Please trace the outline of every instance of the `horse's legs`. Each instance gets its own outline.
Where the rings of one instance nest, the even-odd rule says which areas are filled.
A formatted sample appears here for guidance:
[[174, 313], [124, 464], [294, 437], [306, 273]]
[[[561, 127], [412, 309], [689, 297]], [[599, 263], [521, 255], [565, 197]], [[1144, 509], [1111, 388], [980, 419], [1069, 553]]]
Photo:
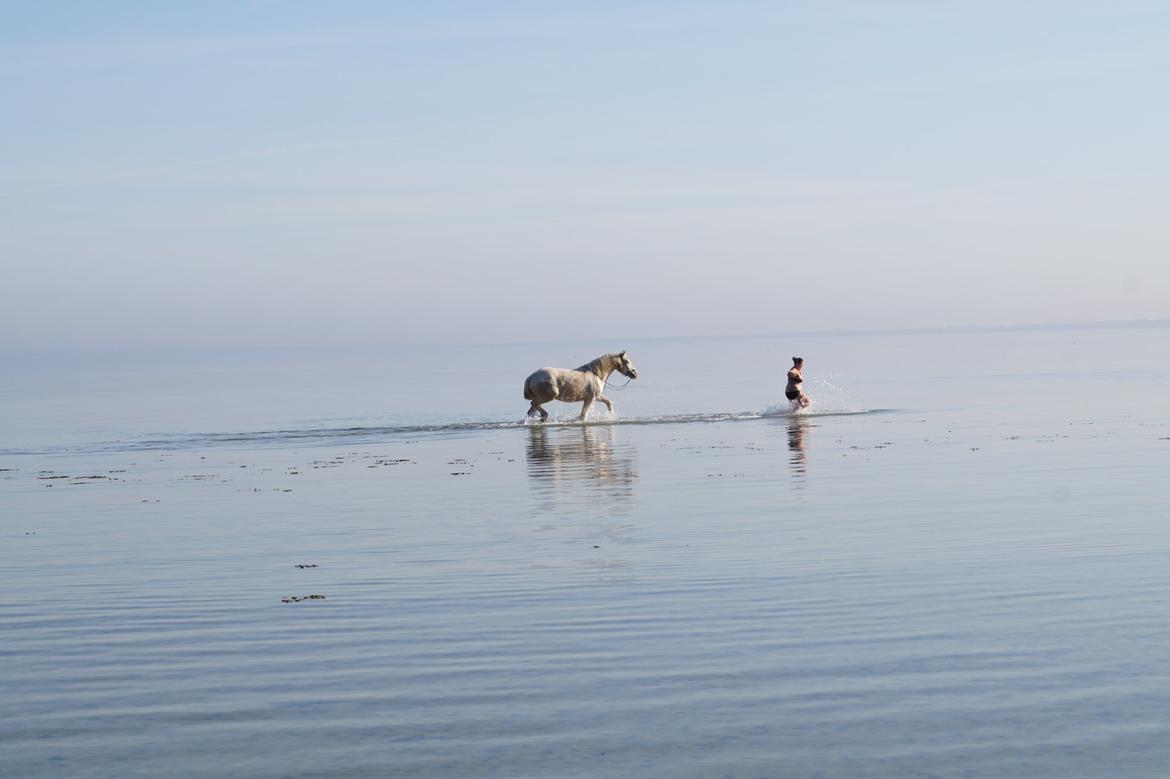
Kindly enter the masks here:
[[606, 406], [608, 412], [612, 414], [613, 410], [613, 403], [607, 398], [603, 396], [599, 396], [595, 399], [601, 402]]
[[539, 414], [542, 422], [548, 419], [548, 412], [543, 409], [538, 400], [533, 400], [526, 415], [527, 417], [531, 417], [535, 411]]
[[580, 421], [585, 421], [589, 410], [593, 402], [593, 398], [588, 398], [584, 400], [581, 412], [579, 418]]

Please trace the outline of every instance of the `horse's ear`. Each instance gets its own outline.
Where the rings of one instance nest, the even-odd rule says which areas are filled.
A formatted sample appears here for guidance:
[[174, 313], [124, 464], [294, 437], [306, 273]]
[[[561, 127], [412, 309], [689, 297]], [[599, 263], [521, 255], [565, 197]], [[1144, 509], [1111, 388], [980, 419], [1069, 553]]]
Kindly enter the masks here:
[[618, 355], [623, 358], [627, 357], [628, 352], [624, 350]]

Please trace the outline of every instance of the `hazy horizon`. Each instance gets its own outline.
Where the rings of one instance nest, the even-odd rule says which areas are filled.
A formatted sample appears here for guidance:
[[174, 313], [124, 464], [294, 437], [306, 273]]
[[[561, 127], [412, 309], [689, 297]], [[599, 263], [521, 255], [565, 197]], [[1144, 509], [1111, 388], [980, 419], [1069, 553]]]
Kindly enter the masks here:
[[185, 355], [273, 353], [371, 351], [402, 349], [432, 349], [443, 350], [503, 348], [539, 345], [562, 346], [611, 342], [617, 348], [634, 343], [725, 341], [789, 338], [793, 339], [864, 338], [892, 336], [945, 335], [968, 335], [1006, 333], [1148, 330], [1170, 329], [1170, 319], [1147, 319], [1086, 322], [1043, 322], [1022, 324], [855, 330], [784, 331], [704, 334], [687, 333], [662, 336], [642, 336], [604, 333], [543, 339], [479, 340], [419, 342], [363, 341], [304, 343], [265, 343], [176, 347], [172, 345], [151, 346], [134, 344], [105, 348], [52, 348], [0, 349], [0, 355], [12, 358], [88, 358], [145, 357], [164, 353], [181, 357]]
[[1170, 314], [1170, 246], [1162, 206], [1170, 192], [1167, 151], [1170, 8], [1150, 1], [1105, 7], [1050, 2], [969, 6], [853, 3], [534, 3], [323, 6], [261, 0], [240, 4], [27, 6], [3, 11], [0, 89], [8, 109], [0, 155], [0, 352], [519, 342], [1068, 325], [1165, 320]]

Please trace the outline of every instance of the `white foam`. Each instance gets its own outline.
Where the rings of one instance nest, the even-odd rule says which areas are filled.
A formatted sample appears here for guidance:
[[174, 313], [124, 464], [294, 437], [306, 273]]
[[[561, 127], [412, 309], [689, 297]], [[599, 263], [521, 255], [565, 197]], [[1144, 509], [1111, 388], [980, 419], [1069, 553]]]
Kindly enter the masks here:
[[864, 413], [867, 409], [850, 399], [842, 388], [822, 377], [807, 380], [806, 393], [812, 402], [810, 406], [793, 408], [791, 400], [768, 406], [763, 412], [764, 417], [789, 416], [808, 416]]

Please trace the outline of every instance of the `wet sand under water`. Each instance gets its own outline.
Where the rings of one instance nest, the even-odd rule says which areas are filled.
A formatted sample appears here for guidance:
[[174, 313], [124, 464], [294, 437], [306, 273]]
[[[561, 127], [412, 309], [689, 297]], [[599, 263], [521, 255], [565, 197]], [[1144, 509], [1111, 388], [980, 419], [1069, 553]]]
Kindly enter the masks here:
[[315, 445], [210, 444], [177, 449], [0, 456], [3, 519], [0, 739], [9, 776], [909, 776], [1161, 776], [1170, 762], [1170, 664], [1164, 651], [1170, 636], [1170, 535], [1162, 486], [1170, 444], [1170, 419], [1136, 416], [1014, 415], [946, 409], [862, 415], [623, 425], [568, 425], [389, 433]]

